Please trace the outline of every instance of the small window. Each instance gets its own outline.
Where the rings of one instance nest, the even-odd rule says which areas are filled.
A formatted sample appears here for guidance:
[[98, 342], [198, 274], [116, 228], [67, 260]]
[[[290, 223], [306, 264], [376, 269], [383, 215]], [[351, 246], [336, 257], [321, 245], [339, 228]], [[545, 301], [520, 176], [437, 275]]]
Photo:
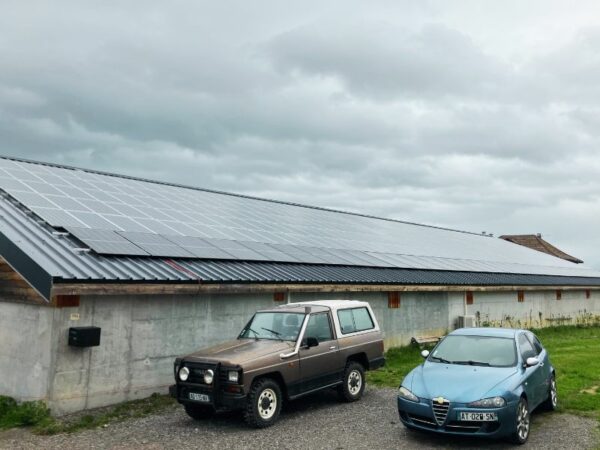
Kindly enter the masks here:
[[562, 298], [562, 290], [556, 290], [556, 300], [561, 300]]
[[537, 353], [532, 345], [529, 340], [524, 333], [521, 333], [518, 338], [520, 351], [524, 362], [531, 357], [536, 357]]
[[531, 343], [533, 343], [534, 348], [536, 351], [538, 355], [542, 352], [543, 348], [540, 342], [536, 336], [532, 333], [531, 332], [527, 332], [527, 336], [529, 339]]
[[313, 337], [317, 338], [319, 342], [329, 341], [333, 339], [333, 335], [328, 315], [328, 313], [320, 313], [311, 315], [308, 322], [306, 331], [304, 337]]
[[337, 311], [338, 317], [342, 334], [346, 334], [354, 332], [369, 330], [374, 328], [374, 324], [367, 308], [365, 306], [360, 308], [346, 309]]
[[472, 305], [474, 301], [473, 292], [471, 291], [466, 291], [466, 304], [468, 305]]
[[585, 292], [585, 297], [586, 299], [590, 299], [591, 297], [591, 290], [589, 289], [588, 288]]
[[523, 303], [525, 299], [525, 294], [523, 290], [518, 290], [520, 291], [517, 291], [518, 302]]
[[400, 307], [400, 296], [399, 292], [388, 292], [388, 308], [395, 309]]

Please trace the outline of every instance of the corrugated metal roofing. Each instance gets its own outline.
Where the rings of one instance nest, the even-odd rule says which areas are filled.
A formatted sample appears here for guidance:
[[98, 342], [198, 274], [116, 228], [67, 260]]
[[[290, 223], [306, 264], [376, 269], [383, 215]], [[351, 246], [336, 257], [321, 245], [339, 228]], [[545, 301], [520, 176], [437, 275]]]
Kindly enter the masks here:
[[[0, 254], [48, 298], [53, 283], [88, 281], [103, 282], [194, 282], [201, 281], [219, 283], [315, 283], [481, 285], [568, 285], [579, 286], [600, 285], [600, 273], [585, 267], [575, 265], [498, 239], [476, 236], [471, 245], [493, 243], [486, 251], [493, 257], [495, 241], [517, 248], [519, 252], [536, 255], [523, 263], [522, 259], [508, 260], [506, 255], [489, 261], [468, 258], [475, 250], [460, 252], [455, 243], [445, 248], [444, 253], [453, 247], [457, 253], [453, 257], [401, 255], [388, 253], [377, 253], [378, 258], [389, 258], [397, 267], [372, 267], [342, 264], [311, 264], [299, 263], [231, 261], [149, 257], [105, 256], [81, 247], [81, 243], [70, 234], [59, 232], [10, 195], [4, 194], [0, 199]], [[425, 229], [438, 234], [439, 229], [402, 223], [403, 227], [419, 228], [419, 232], [410, 234], [411, 241], [417, 241]], [[345, 213], [335, 212], [348, 220], [364, 217]], [[442, 230], [452, 238], [466, 233]], [[431, 239], [422, 245], [432, 248]], [[446, 245], [438, 239], [439, 245]], [[537, 255], [547, 259], [539, 260]]]

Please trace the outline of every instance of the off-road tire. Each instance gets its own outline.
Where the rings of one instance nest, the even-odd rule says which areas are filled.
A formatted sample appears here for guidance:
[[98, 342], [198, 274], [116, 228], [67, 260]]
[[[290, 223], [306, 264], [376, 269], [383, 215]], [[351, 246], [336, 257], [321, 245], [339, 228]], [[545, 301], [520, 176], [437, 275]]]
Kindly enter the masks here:
[[556, 382], [554, 373], [551, 376], [548, 394], [548, 397], [541, 405], [542, 408], [547, 411], [555, 411], [558, 407], [558, 402]]
[[[526, 399], [522, 397], [518, 403], [516, 412], [515, 417], [515, 430], [509, 439], [513, 444], [521, 445], [526, 443], [530, 433], [530, 421], [531, 411], [529, 411], [528, 403]], [[523, 430], [521, 422], [521, 410], [524, 406], [525, 411], [526, 433], [519, 432]]]
[[270, 378], [263, 378], [254, 382], [247, 397], [246, 406], [244, 412], [244, 420], [250, 426], [256, 428], [264, 428], [273, 425], [278, 419], [282, 406], [283, 398], [279, 384], [274, 380]]
[[189, 404], [185, 404], [184, 407], [185, 411], [188, 415], [188, 416], [197, 421], [204, 420], [211, 418], [215, 413], [212, 408], [200, 405]]
[[[349, 361], [346, 365], [343, 376], [342, 383], [337, 389], [340, 399], [345, 402], [353, 402], [358, 400], [361, 398], [365, 388], [365, 371], [363, 367], [360, 363], [353, 361]], [[358, 385], [352, 385], [358, 382]]]

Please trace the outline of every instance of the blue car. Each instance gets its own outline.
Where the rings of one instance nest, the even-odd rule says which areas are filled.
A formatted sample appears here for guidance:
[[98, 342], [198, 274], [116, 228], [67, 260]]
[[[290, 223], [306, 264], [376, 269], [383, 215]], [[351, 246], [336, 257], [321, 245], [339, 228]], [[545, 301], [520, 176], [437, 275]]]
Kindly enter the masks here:
[[400, 418], [406, 427], [448, 435], [508, 438], [516, 444], [522, 444], [527, 441], [530, 429], [530, 414], [538, 405], [553, 411], [557, 406], [557, 394], [554, 368], [551, 363], [547, 352], [535, 335], [531, 331], [497, 328], [463, 328], [452, 332], [442, 339], [430, 353], [424, 349], [422, 353], [425, 361], [409, 373], [400, 385], [397, 399]]

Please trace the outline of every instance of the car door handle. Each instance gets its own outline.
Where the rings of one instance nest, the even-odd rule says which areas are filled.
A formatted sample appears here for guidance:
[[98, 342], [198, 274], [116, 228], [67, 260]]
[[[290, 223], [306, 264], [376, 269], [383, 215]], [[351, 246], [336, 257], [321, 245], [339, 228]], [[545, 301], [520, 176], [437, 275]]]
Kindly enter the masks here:
[[330, 350], [334, 350], [338, 347], [334, 346], [330, 346], [329, 348]]

